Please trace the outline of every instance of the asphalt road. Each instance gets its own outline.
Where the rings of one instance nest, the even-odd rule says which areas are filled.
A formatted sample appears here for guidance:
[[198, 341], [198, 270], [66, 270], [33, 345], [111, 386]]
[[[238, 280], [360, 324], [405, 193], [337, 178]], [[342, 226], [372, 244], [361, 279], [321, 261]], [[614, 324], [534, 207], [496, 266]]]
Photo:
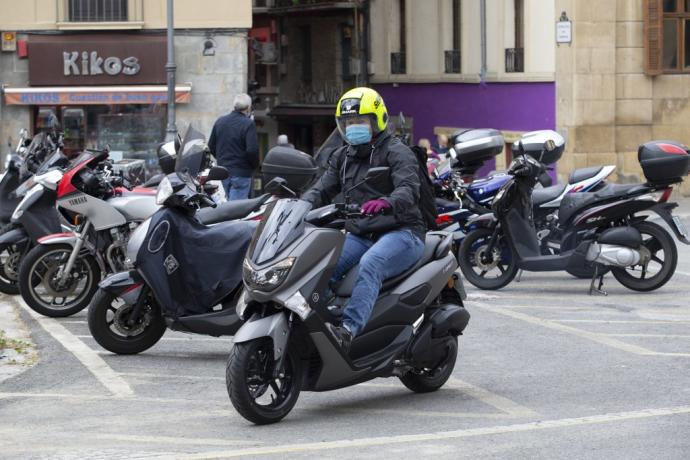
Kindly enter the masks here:
[[301, 458], [588, 458], [623, 459], [646, 458], [690, 459], [690, 246], [678, 245], [680, 261], [672, 282], [656, 293], [642, 294], [625, 289], [610, 276], [606, 278], [607, 297], [587, 295], [589, 282], [560, 274], [524, 274], [521, 281], [496, 292], [478, 291], [468, 286], [467, 307], [473, 315], [465, 335], [461, 337], [458, 361], [451, 381], [436, 394], [414, 395], [395, 379], [383, 379], [328, 393], [303, 393], [292, 413], [282, 423], [260, 427], [250, 425], [233, 410], [225, 391], [224, 369], [232, 341], [168, 332], [157, 346], [139, 356], [116, 356], [102, 350], [89, 335], [84, 312], [65, 319], [38, 318], [20, 307], [20, 312], [34, 339], [40, 358], [38, 365], [0, 384], [0, 458], [22, 459], [179, 458], [280, 457]]

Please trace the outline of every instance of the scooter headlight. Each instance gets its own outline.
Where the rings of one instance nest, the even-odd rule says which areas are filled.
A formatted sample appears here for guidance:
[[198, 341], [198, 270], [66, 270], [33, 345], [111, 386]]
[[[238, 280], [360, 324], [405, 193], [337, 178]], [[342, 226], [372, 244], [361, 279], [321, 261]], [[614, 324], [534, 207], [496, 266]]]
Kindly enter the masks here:
[[264, 291], [272, 291], [285, 281], [290, 270], [295, 261], [295, 257], [289, 257], [275, 264], [263, 269], [257, 270], [252, 267], [249, 261], [245, 259], [243, 265], [243, 277], [244, 281], [249, 288]]
[[174, 191], [171, 183], [167, 176], [161, 180], [161, 181], [158, 187], [156, 198], [156, 204], [163, 205], [166, 200], [172, 195]]

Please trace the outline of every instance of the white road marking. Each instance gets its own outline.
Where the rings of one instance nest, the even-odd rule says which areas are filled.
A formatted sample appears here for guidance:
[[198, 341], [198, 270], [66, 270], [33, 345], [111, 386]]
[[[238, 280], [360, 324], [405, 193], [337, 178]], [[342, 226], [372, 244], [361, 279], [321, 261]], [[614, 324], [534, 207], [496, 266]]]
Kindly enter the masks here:
[[477, 399], [509, 415], [517, 417], [533, 417], [540, 414], [511, 400], [482, 388], [456, 378], [451, 377], [446, 384], [447, 387], [457, 389], [473, 398]]
[[683, 338], [690, 339], [690, 335], [674, 334], [646, 334], [624, 333], [617, 333], [613, 334], [604, 334], [611, 337], [629, 337], [650, 338]]
[[[165, 336], [160, 339], [160, 341], [172, 341], [191, 342], [195, 341], [198, 342], [202, 341], [223, 342], [227, 342], [232, 343], [232, 339], [227, 338], [205, 337], [197, 336], [186, 338], [188, 337], [165, 337]], [[92, 335], [75, 335], [75, 337], [80, 338], [93, 339]]]
[[551, 319], [550, 321], [561, 323], [600, 323], [623, 324], [667, 324], [686, 323], [690, 323], [690, 320], [643, 320], [645, 319], [637, 320], [612, 320], [600, 319], [596, 320], [592, 319]]
[[104, 386], [116, 397], [129, 397], [134, 396], [134, 392], [127, 382], [114, 372], [97, 353], [77, 338], [66, 328], [53, 318], [45, 317], [39, 314], [26, 305], [24, 301], [20, 298], [13, 297], [19, 306], [29, 313], [38, 324], [68, 351], [74, 355], [99, 381]]
[[58, 320], [59, 323], [64, 324], [87, 324], [87, 321], [85, 320]]
[[285, 454], [301, 452], [313, 452], [336, 449], [353, 449], [385, 445], [437, 441], [522, 432], [619, 422], [656, 417], [662, 417], [685, 414], [690, 414], [690, 406], [679, 406], [679, 407], [652, 409], [596, 415], [581, 417], [540, 421], [518, 424], [427, 433], [330, 441], [292, 444], [285, 445], [221, 451], [184, 455], [177, 454], [176, 458], [186, 460], [220, 458], [277, 454]]
[[681, 275], [690, 277], [690, 273], [682, 271], [675, 270], [674, 274], [679, 274]]
[[173, 374], [148, 373], [128, 372], [120, 372], [119, 375], [127, 377], [153, 378], [156, 379], [178, 379], [201, 380], [216, 380], [225, 381], [225, 377], [200, 376]]
[[[500, 314], [554, 330], [567, 333], [626, 352], [638, 355], [647, 356], [690, 357], [690, 353], [672, 353], [658, 352], [642, 347], [624, 342], [603, 334], [584, 330], [560, 324], [564, 320], [549, 320], [499, 307], [494, 307], [479, 303], [475, 303], [473, 306], [482, 308], [492, 312]], [[596, 322], [609, 322], [601, 320]], [[581, 321], [593, 322], [588, 320]], [[633, 323], [638, 321], [632, 321]]]

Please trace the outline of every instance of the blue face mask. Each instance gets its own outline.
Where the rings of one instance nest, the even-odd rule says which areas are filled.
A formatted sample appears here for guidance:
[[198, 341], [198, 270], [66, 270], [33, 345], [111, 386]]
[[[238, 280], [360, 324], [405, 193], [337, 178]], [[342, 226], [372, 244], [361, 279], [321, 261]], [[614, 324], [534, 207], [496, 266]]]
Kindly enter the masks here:
[[372, 132], [370, 127], [366, 124], [354, 124], [346, 127], [345, 137], [346, 141], [352, 145], [358, 145], [365, 144], [370, 142], [372, 138]]

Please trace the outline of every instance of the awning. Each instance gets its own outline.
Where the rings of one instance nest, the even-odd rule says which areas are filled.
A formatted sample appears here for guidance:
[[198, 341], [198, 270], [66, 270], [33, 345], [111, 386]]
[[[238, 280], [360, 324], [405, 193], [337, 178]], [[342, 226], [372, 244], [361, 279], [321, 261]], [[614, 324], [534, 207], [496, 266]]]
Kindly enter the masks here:
[[[4, 87], [2, 90], [6, 105], [102, 105], [125, 104], [167, 104], [167, 85], [138, 85], [136, 86], [113, 86], [37, 87]], [[175, 86], [175, 103], [189, 103], [191, 99], [191, 84]]]
[[305, 116], [318, 117], [322, 116], [335, 117], [336, 105], [279, 105], [270, 110], [268, 116], [274, 117], [301, 116]]

